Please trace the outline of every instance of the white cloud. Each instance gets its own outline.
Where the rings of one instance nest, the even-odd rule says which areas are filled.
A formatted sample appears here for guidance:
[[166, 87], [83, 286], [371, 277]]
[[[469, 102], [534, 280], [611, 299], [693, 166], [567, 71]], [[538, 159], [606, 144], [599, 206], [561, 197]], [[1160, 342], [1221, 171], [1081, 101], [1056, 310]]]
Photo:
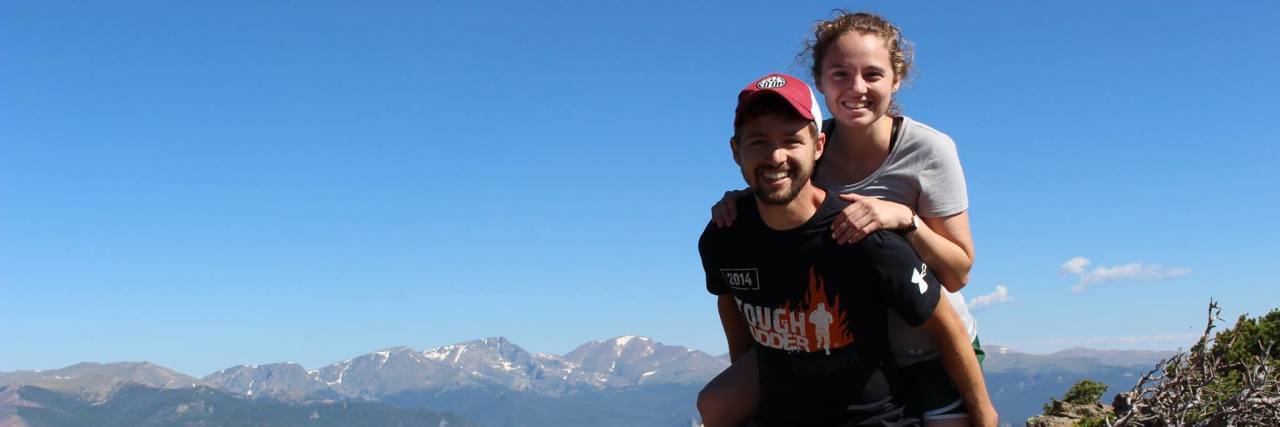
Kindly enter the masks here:
[[977, 311], [996, 304], [1009, 302], [1015, 299], [1009, 295], [1008, 288], [999, 284], [994, 292], [974, 298], [967, 303], [967, 308], [971, 310]]
[[1087, 258], [1081, 257], [1075, 257], [1062, 264], [1061, 268], [1061, 274], [1066, 275], [1068, 274], [1079, 275], [1084, 273], [1085, 267], [1091, 262]]
[[1091, 261], [1083, 257], [1075, 257], [1062, 264], [1060, 270], [1063, 275], [1071, 274], [1079, 277], [1079, 282], [1070, 289], [1078, 293], [1090, 286], [1121, 280], [1159, 281], [1186, 276], [1191, 273], [1191, 269], [1180, 267], [1167, 268], [1159, 265], [1146, 265], [1139, 263], [1133, 263], [1116, 266], [1099, 266], [1090, 271], [1086, 272], [1086, 268]]

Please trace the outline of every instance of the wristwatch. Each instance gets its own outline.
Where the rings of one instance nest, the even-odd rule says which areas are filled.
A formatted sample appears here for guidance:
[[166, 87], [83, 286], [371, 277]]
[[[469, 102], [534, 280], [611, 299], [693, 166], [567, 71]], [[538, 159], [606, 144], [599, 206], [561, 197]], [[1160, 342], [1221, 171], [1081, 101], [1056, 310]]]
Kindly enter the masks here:
[[917, 215], [913, 215], [910, 224], [901, 230], [905, 233], [910, 233], [916, 231], [919, 227], [920, 217]]

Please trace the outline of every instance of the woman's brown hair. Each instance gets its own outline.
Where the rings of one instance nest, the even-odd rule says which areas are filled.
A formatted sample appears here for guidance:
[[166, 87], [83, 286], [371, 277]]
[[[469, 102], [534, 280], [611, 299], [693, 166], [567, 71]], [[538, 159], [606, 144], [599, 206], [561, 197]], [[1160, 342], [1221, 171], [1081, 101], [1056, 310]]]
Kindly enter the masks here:
[[[823, 61], [831, 44], [844, 34], [855, 31], [861, 34], [878, 36], [883, 40], [890, 57], [890, 63], [898, 83], [906, 81], [912, 67], [913, 55], [913, 47], [909, 41], [903, 37], [900, 30], [885, 18], [875, 14], [864, 12], [853, 13], [838, 9], [833, 12], [833, 19], [818, 22], [814, 27], [814, 38], [808, 41], [800, 56], [811, 58], [811, 71], [815, 84], [820, 87]], [[893, 115], [899, 115], [902, 109], [895, 103], [891, 102], [889, 112]]]

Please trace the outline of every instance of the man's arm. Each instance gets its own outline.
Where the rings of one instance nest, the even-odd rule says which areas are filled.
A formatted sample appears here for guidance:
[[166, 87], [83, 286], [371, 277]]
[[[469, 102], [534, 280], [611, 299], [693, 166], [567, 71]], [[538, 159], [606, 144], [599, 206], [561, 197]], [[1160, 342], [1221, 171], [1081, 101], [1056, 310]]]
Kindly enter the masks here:
[[981, 370], [966, 332], [958, 316], [950, 306], [947, 298], [939, 298], [932, 314], [922, 326], [934, 339], [937, 344], [939, 355], [949, 376], [959, 391], [968, 409], [971, 424], [975, 426], [995, 426], [999, 418], [989, 397]]
[[717, 305], [722, 325], [728, 343], [731, 363], [736, 361], [751, 348], [752, 340], [748, 327], [738, 309], [734, 299], [730, 294], [718, 295]]

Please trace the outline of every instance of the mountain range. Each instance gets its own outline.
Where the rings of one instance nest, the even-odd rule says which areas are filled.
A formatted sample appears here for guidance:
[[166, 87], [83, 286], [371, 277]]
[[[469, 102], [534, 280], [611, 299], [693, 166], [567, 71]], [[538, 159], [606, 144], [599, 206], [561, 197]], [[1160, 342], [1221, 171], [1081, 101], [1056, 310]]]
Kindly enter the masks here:
[[[151, 363], [82, 363], [56, 370], [0, 373], [0, 427], [70, 427], [106, 425], [166, 426], [171, 425], [262, 425], [251, 420], [275, 420], [267, 425], [373, 425], [596, 426], [689, 426], [698, 423], [694, 402], [701, 387], [729, 364], [726, 357], [630, 335], [585, 343], [564, 356], [530, 352], [502, 337], [488, 338], [418, 351], [404, 347], [383, 349], [310, 370], [294, 363], [233, 366], [198, 379]], [[1070, 385], [1084, 377], [1110, 384], [1112, 393], [1125, 389], [1168, 353], [1074, 349], [1048, 355], [1025, 354], [990, 345], [984, 367], [989, 389], [1003, 420], [1015, 426], [1038, 411], [1050, 396], [1061, 396]], [[92, 421], [103, 417], [120, 420], [120, 425]], [[134, 418], [112, 413], [120, 410]]]

